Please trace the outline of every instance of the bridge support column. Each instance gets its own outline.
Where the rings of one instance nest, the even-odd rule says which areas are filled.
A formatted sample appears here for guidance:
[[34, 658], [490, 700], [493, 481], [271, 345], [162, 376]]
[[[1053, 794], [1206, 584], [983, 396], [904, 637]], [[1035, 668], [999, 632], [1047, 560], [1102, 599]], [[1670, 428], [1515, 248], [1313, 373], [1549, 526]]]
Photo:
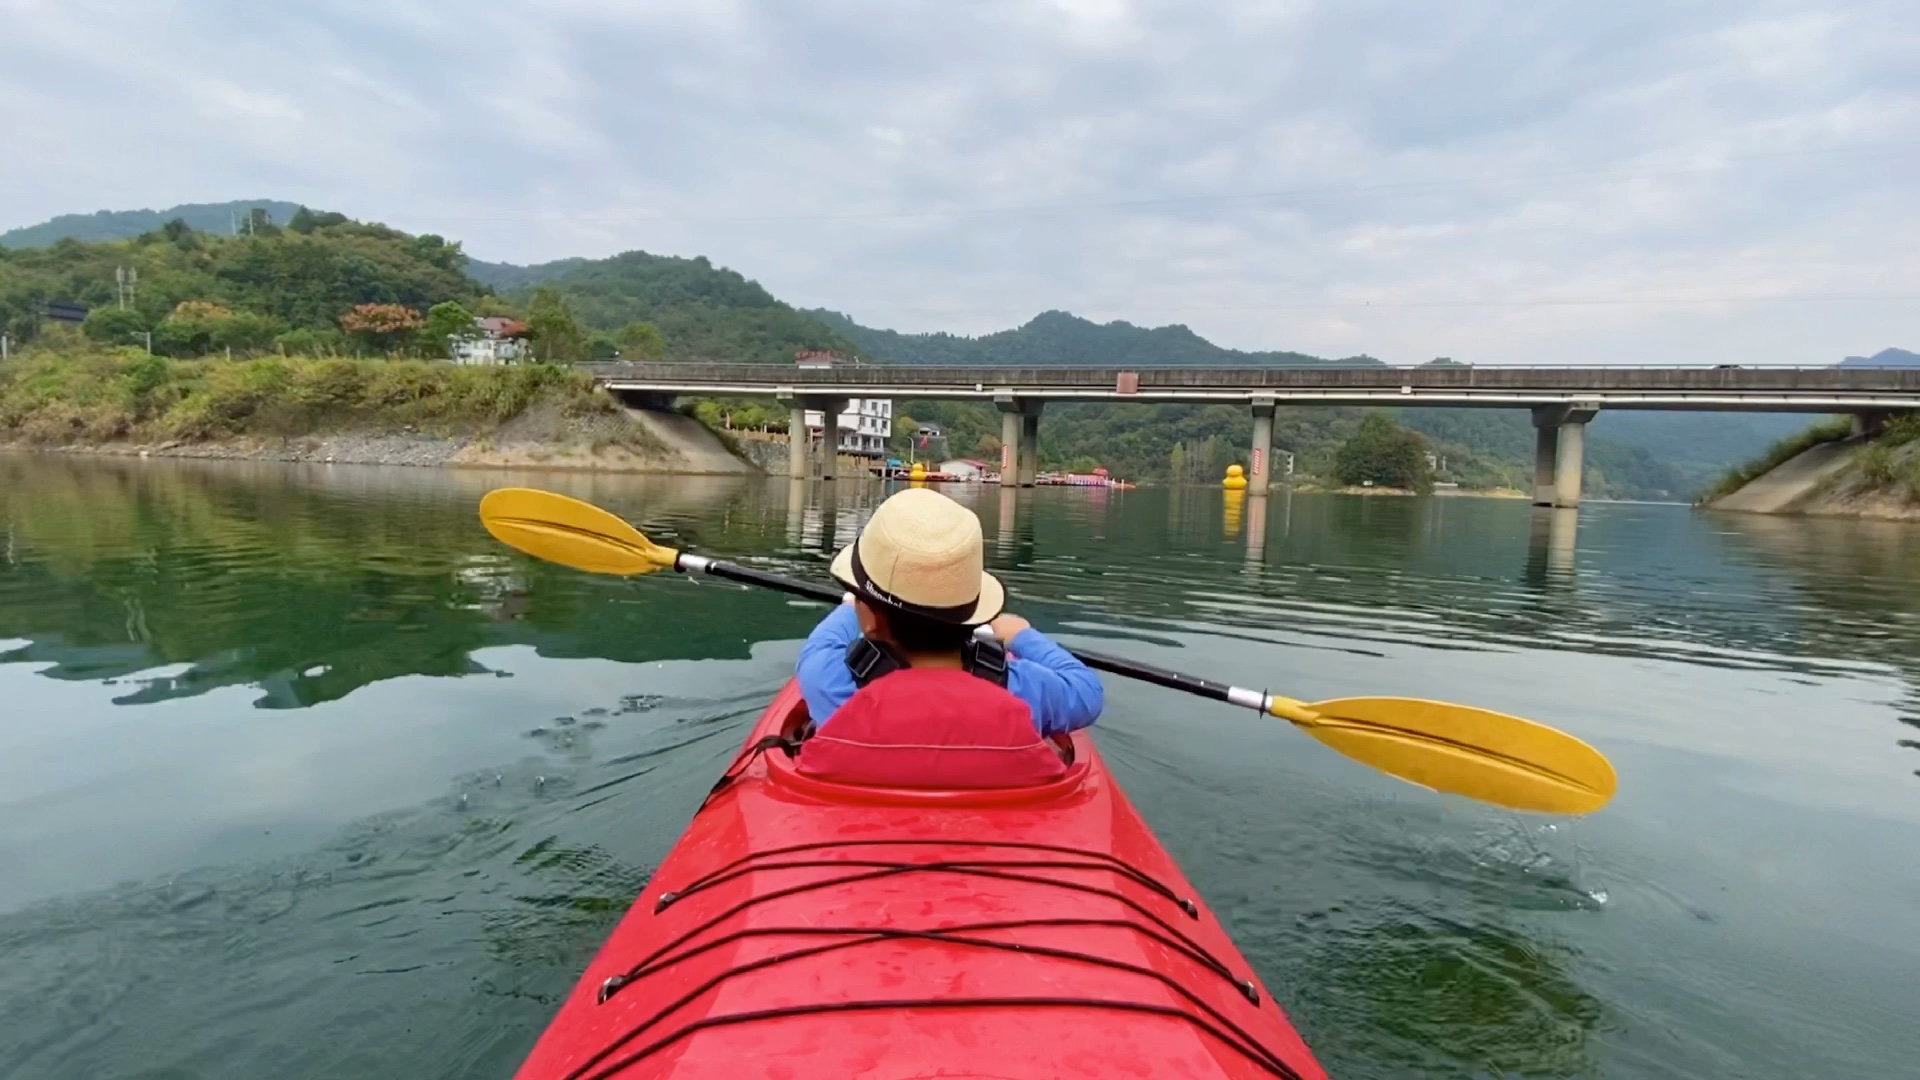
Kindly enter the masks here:
[[1263, 496], [1269, 494], [1272, 469], [1272, 435], [1275, 406], [1273, 398], [1255, 397], [1252, 403], [1253, 428], [1249, 462], [1249, 476], [1248, 493], [1254, 496]]
[[1044, 402], [1005, 395], [996, 395], [995, 403], [1002, 415], [1002, 486], [1034, 487], [1037, 478], [1038, 434], [1040, 417]]
[[808, 476], [808, 448], [809, 444], [804, 404], [797, 400], [791, 403], [788, 429], [789, 439], [789, 451], [788, 474], [790, 479], [803, 480]]
[[1037, 481], [1038, 447], [1041, 402], [1030, 402], [1030, 411], [1023, 412], [1021, 447], [1019, 467], [1019, 483], [1021, 487], [1034, 487]]
[[1581, 504], [1582, 490], [1585, 425], [1595, 416], [1598, 406], [1574, 405], [1539, 406], [1533, 410], [1533, 423], [1537, 430], [1533, 503], [1537, 506], [1576, 508]]
[[[839, 431], [838, 423], [840, 414], [848, 407], [848, 399], [837, 397], [808, 397], [797, 400], [799, 411], [819, 411], [822, 416], [822, 431], [821, 442], [818, 452], [818, 477], [824, 481], [835, 480], [838, 453]], [[806, 429], [803, 422], [801, 429], [803, 436]]]
[[1852, 436], [1857, 437], [1868, 437], [1880, 435], [1893, 414], [1886, 411], [1875, 411], [1873, 412], [1857, 413], [1852, 415]]
[[1000, 475], [1003, 491], [1018, 485], [1019, 451], [1023, 429], [1022, 416], [1016, 411], [1002, 411]]
[[1533, 504], [1537, 506], [1552, 506], [1554, 501], [1554, 478], [1557, 455], [1558, 425], [1542, 425], [1538, 411], [1535, 415], [1536, 444], [1533, 485]]

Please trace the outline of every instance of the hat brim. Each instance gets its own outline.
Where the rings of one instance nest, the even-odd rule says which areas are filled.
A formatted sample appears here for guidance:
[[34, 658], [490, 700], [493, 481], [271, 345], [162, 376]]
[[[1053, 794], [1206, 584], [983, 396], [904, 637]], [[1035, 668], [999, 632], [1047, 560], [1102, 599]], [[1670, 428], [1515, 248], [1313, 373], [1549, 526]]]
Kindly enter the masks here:
[[[983, 571], [978, 602], [973, 612], [963, 619], [955, 620], [958, 625], [981, 625], [989, 622], [1002, 613], [1005, 605], [1005, 591], [1003, 585], [992, 575]], [[833, 578], [849, 590], [860, 596], [859, 589], [852, 570], [853, 548], [851, 544], [837, 553], [830, 566], [830, 573]]]

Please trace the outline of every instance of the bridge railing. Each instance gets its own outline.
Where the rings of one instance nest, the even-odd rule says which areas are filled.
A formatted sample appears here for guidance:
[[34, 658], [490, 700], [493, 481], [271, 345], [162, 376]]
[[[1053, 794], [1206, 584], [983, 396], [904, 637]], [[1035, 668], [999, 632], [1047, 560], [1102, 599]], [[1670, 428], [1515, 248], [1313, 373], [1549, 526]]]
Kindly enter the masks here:
[[964, 387], [971, 390], [1005, 387], [1012, 391], [1114, 388], [1123, 374], [1137, 375], [1140, 393], [1155, 389], [1212, 388], [1239, 390], [1303, 388], [1393, 388], [1579, 391], [1812, 391], [1864, 393], [1920, 391], [1920, 368], [1826, 367], [1566, 367], [1428, 366], [1406, 368], [1328, 365], [1308, 367], [1186, 367], [1158, 368], [863, 365], [808, 370], [775, 364], [601, 363], [581, 365], [599, 378], [638, 382], [807, 388], [866, 387]]

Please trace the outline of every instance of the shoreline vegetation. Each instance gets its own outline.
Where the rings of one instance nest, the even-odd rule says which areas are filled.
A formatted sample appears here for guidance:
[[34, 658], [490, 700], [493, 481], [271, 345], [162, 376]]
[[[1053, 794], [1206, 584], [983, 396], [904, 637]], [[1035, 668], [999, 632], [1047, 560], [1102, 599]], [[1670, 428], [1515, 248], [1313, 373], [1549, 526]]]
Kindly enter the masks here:
[[1856, 435], [1850, 417], [1834, 417], [1778, 442], [1754, 460], [1729, 470], [1698, 505], [1711, 509], [1768, 514], [1866, 518], [1920, 522], [1920, 416], [1907, 415], [1890, 418], [1876, 432]]
[[65, 351], [33, 350], [0, 364], [0, 445], [13, 449], [110, 454], [380, 464], [578, 468], [641, 472], [748, 473], [759, 471], [732, 446], [689, 416], [628, 409], [573, 368], [545, 364], [475, 367], [411, 360], [364, 360], [318, 357], [182, 360], [147, 355], [135, 348]]

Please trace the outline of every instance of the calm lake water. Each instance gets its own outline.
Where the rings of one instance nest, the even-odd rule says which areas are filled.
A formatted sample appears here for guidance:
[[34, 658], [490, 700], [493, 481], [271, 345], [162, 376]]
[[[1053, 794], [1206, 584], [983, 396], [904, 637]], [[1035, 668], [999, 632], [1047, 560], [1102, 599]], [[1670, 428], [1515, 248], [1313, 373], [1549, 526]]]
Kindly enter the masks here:
[[[1920, 1048], [1920, 526], [1710, 516], [1667, 505], [1597, 505], [1556, 516], [1511, 501], [1282, 495], [1245, 504], [1214, 491], [959, 490], [985, 520], [990, 562], [1034, 621], [1067, 641], [1307, 699], [1394, 693], [1457, 700], [1537, 718], [1589, 739], [1616, 762], [1621, 794], [1601, 813], [1578, 821], [1513, 814], [1408, 787], [1345, 760], [1278, 722], [1111, 678], [1100, 744], [1132, 795], [1336, 1077], [1912, 1077]], [[687, 820], [822, 611], [775, 595], [670, 577], [599, 579], [526, 560], [490, 541], [474, 515], [485, 489], [531, 483], [593, 499], [681, 546], [817, 575], [885, 491], [877, 486], [0, 456], [0, 1075], [11, 1077], [506, 1077]]]

